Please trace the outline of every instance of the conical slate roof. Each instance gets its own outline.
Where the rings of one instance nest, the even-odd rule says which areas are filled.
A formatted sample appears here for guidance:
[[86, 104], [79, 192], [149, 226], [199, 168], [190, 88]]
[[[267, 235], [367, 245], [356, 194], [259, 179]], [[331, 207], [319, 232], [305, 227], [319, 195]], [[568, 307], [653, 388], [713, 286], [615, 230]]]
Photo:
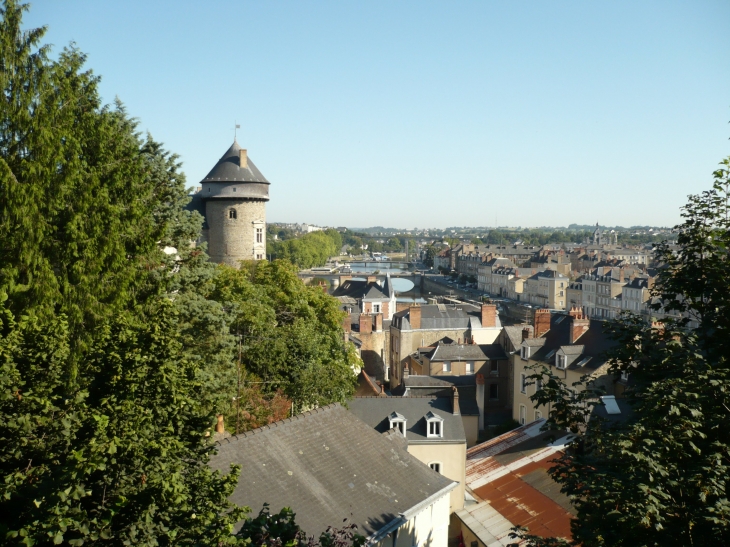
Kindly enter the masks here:
[[247, 166], [242, 169], [239, 165], [239, 151], [242, 149], [235, 140], [230, 148], [226, 151], [214, 167], [204, 178], [201, 182], [250, 182], [270, 184], [249, 158], [247, 160]]

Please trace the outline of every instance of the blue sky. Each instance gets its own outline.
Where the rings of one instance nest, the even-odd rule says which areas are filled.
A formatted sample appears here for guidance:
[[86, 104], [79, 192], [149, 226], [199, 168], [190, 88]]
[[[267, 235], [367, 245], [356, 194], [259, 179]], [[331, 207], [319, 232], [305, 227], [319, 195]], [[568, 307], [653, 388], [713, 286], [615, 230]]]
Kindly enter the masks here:
[[519, 1], [488, 2], [372, 1], [161, 1], [35, 0], [24, 22], [28, 26], [49, 25], [46, 40], [56, 52], [73, 40], [88, 56], [88, 67], [101, 76], [104, 100], [111, 102], [117, 95], [155, 138], [180, 155], [190, 186], [197, 184], [232, 142], [234, 120], [241, 124], [238, 141], [272, 184], [267, 216], [271, 222], [308, 222], [326, 225], [416, 227], [519, 225], [533, 226], [599, 222], [605, 225], [673, 225], [680, 221], [679, 210], [688, 195], [710, 188], [716, 163], [730, 154], [730, 1], [601, 2]]

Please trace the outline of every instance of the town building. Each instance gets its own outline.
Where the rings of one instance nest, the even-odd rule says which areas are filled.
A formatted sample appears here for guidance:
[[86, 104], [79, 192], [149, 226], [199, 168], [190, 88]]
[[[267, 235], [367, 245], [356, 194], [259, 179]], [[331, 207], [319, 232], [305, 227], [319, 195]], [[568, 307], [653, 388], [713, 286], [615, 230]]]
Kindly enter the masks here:
[[480, 307], [464, 303], [445, 304], [415, 305], [396, 313], [390, 325], [390, 379], [392, 388], [400, 384], [403, 378], [404, 367], [409, 356], [418, 353], [418, 348], [426, 347], [446, 337], [450, 338], [458, 343], [492, 344], [498, 337], [501, 327], [495, 304], [484, 304]]
[[565, 309], [566, 293], [569, 283], [569, 278], [553, 270], [544, 270], [532, 275], [526, 279], [522, 300], [533, 305], [541, 307], [560, 310]]
[[[358, 397], [347, 402], [351, 413], [381, 434], [395, 427], [405, 439], [410, 454], [449, 480], [459, 483], [450, 493], [450, 511], [455, 512], [464, 506], [464, 496], [466, 449], [467, 442], [457, 398], [451, 397]], [[372, 463], [370, 459], [359, 456], [357, 460]]]
[[541, 419], [547, 416], [549, 409], [543, 406], [537, 406], [529, 399], [540, 387], [540, 382], [530, 381], [529, 376], [536, 373], [530, 366], [545, 366], [554, 373], [560, 375], [567, 386], [572, 386], [588, 373], [594, 377], [594, 386], [603, 386], [609, 396], [615, 393], [616, 378], [607, 372], [609, 367], [606, 351], [616, 344], [609, 338], [603, 321], [587, 319], [580, 310], [572, 308], [569, 314], [550, 313], [547, 309], [536, 310], [534, 324], [534, 337], [528, 331], [522, 341], [518, 352], [511, 356], [514, 373], [513, 395], [513, 418], [522, 424]]
[[241, 260], [262, 260], [266, 258], [266, 219], [265, 206], [269, 198], [269, 183], [248, 157], [247, 150], [242, 148], [235, 141], [205, 177], [193, 195], [187, 209], [198, 211], [204, 218], [201, 240], [208, 244], [208, 254], [211, 261], [238, 267]]
[[[415, 545], [447, 546], [451, 499], [455, 490], [460, 490], [463, 498], [463, 480], [459, 483], [424, 464], [419, 457], [411, 453], [407, 438], [388, 423], [386, 428], [375, 429], [338, 404], [333, 404], [245, 433], [220, 439], [217, 444], [217, 453], [211, 457], [210, 467], [221, 472], [229, 472], [231, 465], [241, 465], [241, 474], [230, 500], [238, 505], [251, 507], [255, 516], [267, 503], [274, 513], [287, 506], [296, 514], [296, 521], [308, 535], [317, 538], [330, 526], [341, 528], [344, 521], [356, 524], [358, 533], [367, 537], [367, 547], [411, 547]], [[449, 437], [448, 428], [443, 427], [444, 435]], [[434, 406], [434, 412], [445, 413]], [[443, 457], [445, 467], [449, 460]]]

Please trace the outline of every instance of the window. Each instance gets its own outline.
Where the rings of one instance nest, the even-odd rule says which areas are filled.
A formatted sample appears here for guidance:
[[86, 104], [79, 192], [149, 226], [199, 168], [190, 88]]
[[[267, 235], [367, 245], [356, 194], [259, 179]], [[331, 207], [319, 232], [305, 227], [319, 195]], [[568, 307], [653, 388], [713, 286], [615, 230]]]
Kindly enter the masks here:
[[498, 362], [494, 361], [490, 363], [490, 376], [499, 376], [499, 366]]
[[256, 243], [263, 243], [263, 228], [256, 228]]
[[527, 346], [522, 346], [521, 351], [521, 358], [524, 360], [528, 360], [530, 356], [530, 348]]
[[557, 368], [561, 369], [565, 369], [566, 367], [567, 360], [565, 355], [561, 355], [560, 354], [556, 355], [556, 364]]
[[535, 392], [536, 392], [542, 389], [543, 385], [542, 379], [537, 379], [535, 385]]
[[373, 313], [377, 313], [376, 314], [381, 312], [381, 304], [377, 303], [374, 303], [373, 306]]
[[524, 426], [526, 419], [526, 409], [525, 405], [520, 405], [519, 408], [519, 423]]
[[527, 383], [526, 376], [524, 373], [520, 375], [520, 392], [522, 393], [526, 393], [526, 385]]
[[534, 414], [535, 418], [534, 417], [535, 421], [539, 420], [543, 417], [542, 416], [541, 412], [536, 410]]
[[431, 469], [440, 474], [441, 472], [441, 462], [432, 462], [428, 464]]
[[236, 209], [235, 209], [231, 208], [233, 209], [229, 209], [229, 219], [236, 219], [237, 217], [237, 213]]
[[443, 437], [443, 418], [429, 410], [425, 417], [427, 424], [427, 438], [438, 438]]
[[629, 372], [627, 371], [622, 371], [621, 374], [620, 378], [622, 382], [628, 382], [629, 374]]
[[256, 259], [259, 260], [263, 260], [263, 254], [256, 254]]
[[466, 365], [466, 374], [473, 374], [474, 372], [474, 363], [472, 362], [467, 362]]
[[498, 400], [499, 398], [499, 388], [498, 384], [490, 384], [489, 391], [489, 396], [490, 400]]
[[447, 361], [445, 361], [444, 363], [443, 361], [443, 366], [442, 371], [445, 372], [451, 372], [451, 363]]
[[396, 412], [392, 412], [388, 417], [390, 426], [391, 429], [396, 428], [405, 438], [406, 434], [406, 420], [404, 416]]

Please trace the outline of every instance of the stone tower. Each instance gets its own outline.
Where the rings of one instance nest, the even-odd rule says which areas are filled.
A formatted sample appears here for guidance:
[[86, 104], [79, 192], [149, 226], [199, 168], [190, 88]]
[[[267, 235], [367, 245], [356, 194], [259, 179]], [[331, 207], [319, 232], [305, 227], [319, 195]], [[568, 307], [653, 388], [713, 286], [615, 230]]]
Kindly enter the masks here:
[[204, 217], [203, 238], [208, 244], [208, 253], [212, 261], [238, 267], [241, 260], [261, 260], [266, 258], [266, 225], [265, 206], [269, 198], [269, 183], [248, 157], [247, 150], [242, 148], [235, 141], [202, 181], [197, 193], [193, 195], [190, 208], [198, 210]]

